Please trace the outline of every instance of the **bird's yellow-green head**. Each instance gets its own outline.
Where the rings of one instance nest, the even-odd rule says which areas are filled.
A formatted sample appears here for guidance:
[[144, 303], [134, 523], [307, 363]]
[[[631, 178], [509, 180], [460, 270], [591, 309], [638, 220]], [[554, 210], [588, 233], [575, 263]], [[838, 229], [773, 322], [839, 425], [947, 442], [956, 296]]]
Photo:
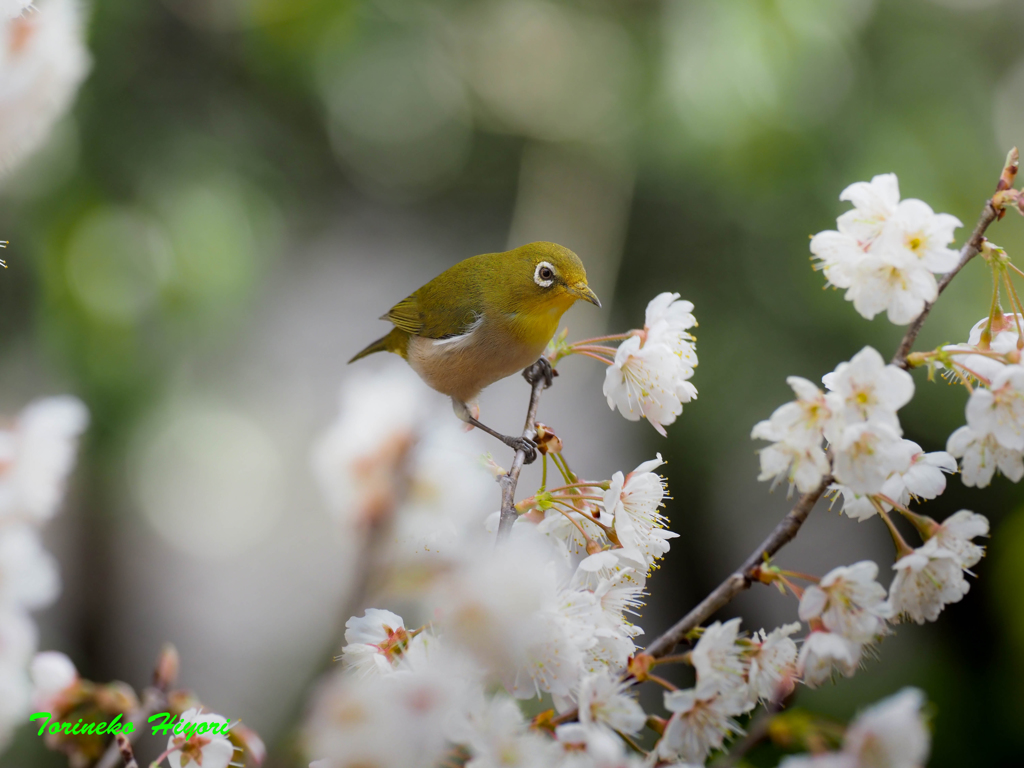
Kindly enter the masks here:
[[552, 313], [559, 316], [577, 301], [582, 299], [600, 307], [600, 301], [588, 284], [585, 268], [577, 255], [565, 247], [549, 242], [534, 242], [515, 249], [506, 254], [504, 268], [499, 282], [508, 302], [515, 305], [520, 312]]

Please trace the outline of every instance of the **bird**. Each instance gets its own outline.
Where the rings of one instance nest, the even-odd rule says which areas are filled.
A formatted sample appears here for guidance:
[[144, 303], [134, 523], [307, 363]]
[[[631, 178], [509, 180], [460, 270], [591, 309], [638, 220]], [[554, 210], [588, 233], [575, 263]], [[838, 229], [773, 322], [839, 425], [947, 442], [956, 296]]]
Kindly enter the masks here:
[[[588, 284], [585, 268], [579, 257], [569, 249], [551, 242], [533, 242], [505, 252], [476, 255], [457, 263], [402, 300], [380, 318], [393, 324], [389, 333], [365, 347], [349, 360], [350, 364], [372, 354], [386, 351], [400, 355], [429, 387], [451, 398], [456, 416], [525, 454], [525, 464], [536, 459], [536, 444], [527, 438], [503, 435], [480, 422], [476, 398], [484, 388], [540, 361], [547, 345], [556, 332], [562, 315], [579, 299], [601, 308], [600, 300]], [[547, 364], [542, 372], [550, 384], [551, 368]]]

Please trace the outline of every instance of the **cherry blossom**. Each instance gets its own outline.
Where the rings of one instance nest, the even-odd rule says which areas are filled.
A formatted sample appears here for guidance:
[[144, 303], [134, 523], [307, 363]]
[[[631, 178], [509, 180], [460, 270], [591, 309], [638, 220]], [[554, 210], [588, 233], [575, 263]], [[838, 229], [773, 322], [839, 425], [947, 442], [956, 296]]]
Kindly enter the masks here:
[[752, 429], [751, 438], [772, 441], [773, 445], [759, 451], [761, 470], [758, 480], [785, 478], [802, 492], [810, 492], [829, 471], [829, 463], [822, 446], [823, 431], [832, 415], [822, 391], [811, 382], [793, 375], [786, 380], [797, 396], [797, 400], [783, 405], [776, 409], [768, 420], [760, 422]]
[[940, 541], [933, 537], [922, 546], [898, 560], [892, 567], [897, 572], [889, 590], [889, 602], [895, 616], [908, 618], [920, 624], [937, 619], [946, 604], [960, 601], [969, 590], [960, 562], [954, 553], [941, 547]]
[[752, 649], [748, 654], [749, 663], [748, 680], [750, 695], [756, 699], [768, 701], [779, 701], [795, 688], [796, 666], [798, 651], [796, 644], [790, 636], [800, 630], [800, 622], [794, 622], [777, 628], [767, 635], [763, 629], [758, 631], [750, 641]]
[[62, 694], [77, 683], [79, 678], [75, 664], [64, 654], [53, 650], [35, 654], [30, 666], [30, 674], [33, 684], [32, 707], [38, 711], [54, 711], [54, 705], [60, 698]]
[[205, 768], [226, 768], [232, 761], [235, 748], [221, 729], [229, 723], [228, 719], [216, 714], [202, 714], [200, 709], [193, 708], [183, 712], [179, 719], [181, 723], [193, 726], [195, 730], [170, 736], [167, 746], [167, 760], [172, 768], [184, 768], [193, 764]]
[[13, 429], [0, 431], [0, 518], [15, 517], [30, 521], [41, 522], [53, 517], [63, 496], [65, 483], [75, 460], [78, 438], [88, 423], [88, 411], [78, 398], [64, 396], [39, 399], [29, 404], [19, 415]]
[[652, 471], [665, 464], [659, 453], [657, 458], [643, 463], [624, 477], [620, 471], [613, 475], [609, 488], [603, 495], [604, 510], [613, 517], [613, 526], [621, 546], [642, 553], [648, 566], [660, 559], [670, 550], [669, 540], [679, 535], [664, 528], [668, 521], [659, 511], [665, 496], [664, 480]]
[[[90, 58], [85, 46], [81, 5], [73, 0], [38, 0], [34, 11], [0, 23], [0, 70], [4, 73], [3, 86], [0, 90], [0, 174], [40, 147], [48, 136], [53, 125], [69, 108], [79, 87], [90, 67]], [[27, 3], [15, 0], [13, 9], [8, 0], [6, 17], [12, 16], [11, 9], [22, 10]]]
[[712, 689], [730, 693], [742, 699], [747, 699], [746, 676], [749, 663], [738, 641], [741, 619], [735, 618], [723, 623], [715, 622], [705, 628], [698, 642], [691, 653], [691, 661], [697, 673], [698, 686], [705, 690]]
[[342, 650], [342, 657], [344, 665], [364, 673], [377, 673], [393, 671], [395, 663], [407, 648], [411, 637], [405, 628], [403, 618], [387, 610], [371, 608], [366, 610], [362, 618], [352, 617], [346, 622], [345, 646]]
[[797, 661], [797, 670], [805, 684], [813, 688], [832, 678], [833, 669], [848, 677], [853, 676], [860, 662], [862, 653], [862, 645], [841, 635], [822, 630], [812, 632], [804, 639]]
[[859, 714], [846, 731], [840, 752], [821, 753], [811, 756], [795, 756], [784, 759], [778, 768], [871, 768], [883, 766], [894, 768], [923, 768], [929, 755], [931, 738], [922, 713], [924, 697], [920, 689], [906, 688], [900, 692], [881, 701]]
[[334, 675], [324, 682], [314, 699], [311, 716], [304, 730], [304, 739], [308, 752], [333, 768], [354, 768], [362, 765], [403, 766], [429, 768], [438, 762], [448, 747], [446, 732], [458, 713], [467, 711], [469, 687], [459, 668], [451, 666], [445, 656], [435, 656], [429, 664], [383, 676], [362, 677], [346, 674]]
[[799, 604], [799, 618], [804, 621], [819, 620], [826, 629], [858, 643], [868, 643], [885, 632], [886, 620], [891, 614], [886, 599], [886, 590], [875, 580], [879, 569], [873, 561], [862, 561], [853, 565], [835, 568], [820, 580], [819, 584], [809, 586], [804, 592]]
[[0, 527], [0, 608], [38, 609], [47, 606], [57, 597], [60, 587], [57, 565], [52, 556], [44, 550], [35, 530], [25, 525], [17, 524]]
[[944, 451], [924, 452], [920, 445], [912, 441], [903, 439], [900, 446], [910, 455], [909, 467], [903, 471], [895, 471], [883, 484], [881, 493], [899, 504], [906, 506], [913, 499], [933, 499], [942, 494], [946, 486], [945, 474], [957, 472], [957, 462], [952, 455]]
[[989, 535], [989, 522], [986, 517], [968, 510], [960, 510], [945, 520], [936, 528], [933, 537], [939, 547], [952, 553], [962, 568], [969, 569], [978, 563], [984, 555], [984, 548], [972, 542], [974, 538]]
[[10, 19], [15, 17], [21, 15], [23, 11], [31, 5], [32, 0], [0, 0], [0, 19]]
[[702, 764], [710, 751], [721, 747], [726, 737], [743, 731], [733, 717], [746, 710], [737, 704], [736, 698], [723, 693], [712, 686], [708, 686], [668, 692], [664, 694], [664, 707], [672, 713], [656, 751], [662, 759], [683, 761]]
[[947, 442], [947, 450], [953, 457], [961, 459], [961, 479], [967, 487], [985, 487], [989, 485], [997, 469], [1012, 482], [1019, 482], [1024, 475], [1024, 452], [1007, 448], [1000, 444], [994, 434], [979, 434], [966, 425], [954, 430]]
[[943, 274], [953, 269], [959, 261], [960, 255], [958, 251], [947, 247], [955, 239], [955, 230], [964, 226], [960, 220], [949, 214], [936, 214], [928, 204], [920, 200], [908, 199], [899, 203], [895, 212], [888, 220], [876, 245], [877, 250], [905, 254], [917, 259], [923, 267], [932, 273]]
[[466, 764], [472, 768], [532, 768], [536, 766], [554, 766], [554, 752], [550, 740], [528, 729], [527, 723], [516, 701], [505, 695], [499, 694], [486, 700], [482, 695], [462, 712], [456, 716], [448, 727], [448, 735], [453, 742], [465, 745], [473, 758]]
[[859, 422], [869, 422], [885, 424], [900, 433], [900, 426], [896, 412], [910, 401], [914, 393], [914, 383], [910, 374], [896, 366], [887, 364], [876, 350], [871, 347], [865, 347], [847, 362], [840, 363], [834, 371], [822, 377], [822, 381], [828, 390], [826, 401], [834, 418], [828, 425], [825, 436], [832, 442], [836, 442], [844, 427]]
[[644, 417], [663, 436], [667, 435], [664, 426], [672, 424], [682, 412], [682, 406], [696, 398], [697, 390], [688, 380], [693, 370], [685, 365], [679, 353], [666, 343], [656, 341], [645, 343], [640, 336], [632, 336], [619, 345], [614, 360], [607, 370], [603, 390], [610, 409], [617, 409], [628, 420], [637, 421]]
[[1002, 447], [1015, 451], [1024, 451], [1024, 365], [1008, 365], [1000, 371], [992, 381], [990, 388], [982, 387], [975, 388], [968, 401], [966, 408], [967, 424], [976, 435], [992, 435]]
[[967, 343], [963, 344], [945, 345], [941, 350], [952, 353], [951, 360], [955, 364], [954, 373], [960, 378], [984, 379], [990, 381], [996, 377], [1007, 364], [1006, 360], [1001, 360], [989, 354], [977, 354], [983, 352], [1014, 356], [1018, 354], [1018, 325], [1024, 328], [1024, 314], [997, 314], [991, 320], [990, 339], [986, 348], [982, 349], [982, 335], [988, 327], [991, 319], [987, 316], [978, 321], [970, 330]]
[[870, 182], [856, 182], [846, 187], [840, 194], [839, 199], [853, 204], [854, 208], [842, 214], [837, 220], [838, 230], [858, 241], [858, 245], [869, 246], [882, 232], [886, 224], [896, 212], [900, 199], [900, 195], [897, 176], [892, 173], [875, 175]]
[[666, 292], [660, 294], [650, 301], [645, 311], [645, 325], [646, 343], [663, 344], [669, 347], [681, 358], [684, 373], [688, 373], [687, 378], [692, 375], [697, 363], [693, 336], [686, 331], [698, 324], [693, 314], [694, 305], [690, 302], [679, 298], [681, 294]]
[[646, 719], [646, 715], [635, 698], [629, 694], [629, 684], [606, 672], [587, 675], [581, 679], [577, 696], [577, 704], [579, 711], [579, 720], [584, 726], [597, 725], [630, 735], [636, 734], [643, 729]]
[[926, 303], [935, 301], [938, 294], [934, 273], [946, 273], [959, 261], [959, 253], [948, 248], [954, 237], [954, 230], [962, 225], [958, 219], [947, 214], [937, 214], [924, 202], [914, 199], [899, 201], [898, 183], [894, 174], [875, 176], [870, 183], [860, 182], [848, 187], [839, 198], [854, 203], [854, 208], [837, 218], [837, 231], [820, 232], [811, 239], [810, 249], [830, 284], [846, 290], [845, 297], [864, 318], [871, 319], [884, 310], [892, 323], [907, 324], [922, 312]]
[[906, 472], [910, 466], [910, 458], [901, 443], [898, 432], [888, 425], [880, 422], [861, 422], [847, 426], [834, 445], [835, 453], [833, 472], [836, 479], [856, 494], [872, 495], [880, 492], [885, 481], [895, 472]]

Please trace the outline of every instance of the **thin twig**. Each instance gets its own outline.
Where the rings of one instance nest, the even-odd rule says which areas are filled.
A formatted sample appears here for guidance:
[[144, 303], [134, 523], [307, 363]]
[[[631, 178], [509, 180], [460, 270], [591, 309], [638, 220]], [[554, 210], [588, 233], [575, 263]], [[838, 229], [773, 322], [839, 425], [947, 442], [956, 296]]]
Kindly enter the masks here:
[[685, 635], [727, 604], [738, 594], [749, 587], [755, 580], [754, 570], [763, 564], [765, 555], [770, 557], [794, 538], [814, 506], [832, 481], [831, 475], [826, 475], [815, 489], [801, 496], [797, 503], [755, 551], [751, 553], [741, 567], [737, 569], [685, 616], [648, 646], [645, 652], [657, 658], [672, 652]]
[[[132, 723], [135, 728], [124, 738], [130, 746], [144, 733], [142, 726], [148, 722], [148, 718], [158, 712], [165, 710], [167, 705], [166, 692], [154, 687], [149, 687], [143, 692], [142, 701], [139, 708], [133, 713], [128, 721]], [[119, 740], [114, 740], [94, 768], [115, 768], [122, 759], [124, 752]]]
[[120, 753], [120, 755], [124, 763], [125, 768], [138, 768], [138, 764], [135, 758], [131, 743], [125, 734], [118, 733], [115, 737], [115, 741]]
[[[502, 495], [500, 518], [498, 532], [498, 541], [507, 538], [517, 517], [515, 506], [515, 493], [520, 474], [525, 461], [525, 451], [517, 450], [510, 470], [499, 479]], [[532, 386], [530, 399], [522, 437], [531, 440], [536, 436], [535, 422], [541, 393], [549, 384], [550, 379], [545, 377], [543, 359], [526, 370], [524, 374]]]

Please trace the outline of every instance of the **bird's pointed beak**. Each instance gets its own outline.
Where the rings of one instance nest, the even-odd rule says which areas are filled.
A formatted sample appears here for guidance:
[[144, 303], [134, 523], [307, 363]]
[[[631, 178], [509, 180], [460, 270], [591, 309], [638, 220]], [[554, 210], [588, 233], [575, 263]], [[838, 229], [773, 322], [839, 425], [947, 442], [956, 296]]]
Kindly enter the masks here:
[[594, 292], [585, 282], [578, 283], [570, 289], [571, 293], [579, 298], [589, 302], [600, 308], [602, 306], [600, 301]]

